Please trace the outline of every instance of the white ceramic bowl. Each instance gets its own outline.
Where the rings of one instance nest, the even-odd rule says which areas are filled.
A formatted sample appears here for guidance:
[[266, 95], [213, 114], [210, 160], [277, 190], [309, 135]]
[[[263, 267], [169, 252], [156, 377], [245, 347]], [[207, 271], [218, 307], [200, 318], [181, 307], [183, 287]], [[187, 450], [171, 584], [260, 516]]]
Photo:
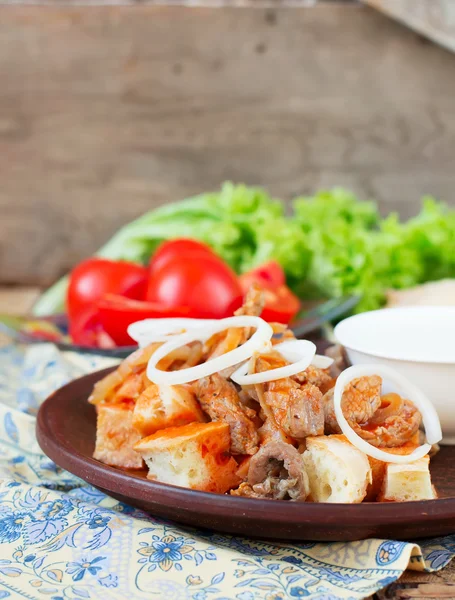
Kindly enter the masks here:
[[414, 306], [377, 310], [349, 317], [338, 324], [334, 330], [337, 341], [345, 347], [349, 359], [352, 364], [380, 364], [390, 366], [416, 384], [433, 403], [440, 417], [444, 444], [455, 444], [455, 306]]

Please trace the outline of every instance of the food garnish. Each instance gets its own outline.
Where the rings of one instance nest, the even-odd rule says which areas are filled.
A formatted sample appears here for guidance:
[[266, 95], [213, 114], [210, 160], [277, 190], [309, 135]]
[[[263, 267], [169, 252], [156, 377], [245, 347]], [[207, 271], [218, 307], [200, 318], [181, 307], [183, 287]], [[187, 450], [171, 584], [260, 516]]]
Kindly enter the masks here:
[[254, 313], [262, 316], [264, 320], [288, 324], [300, 309], [300, 300], [286, 287], [284, 271], [278, 263], [271, 261], [239, 278], [229, 266], [206, 245], [191, 239], [176, 239], [162, 244], [151, 259], [148, 269], [136, 264], [99, 258], [93, 258], [82, 262], [71, 272], [67, 298], [67, 309], [69, 324], [69, 333], [73, 343], [84, 346], [108, 348], [133, 345], [135, 339], [128, 334], [128, 326], [139, 321], [156, 318], [184, 317], [202, 319], [219, 319], [231, 316], [241, 305], [246, 282], [250, 285], [261, 285], [265, 292], [261, 299], [261, 307], [254, 307]]
[[[147, 375], [150, 380], [159, 383], [169, 385], [187, 383], [195, 380], [229, 368], [249, 359], [254, 353], [267, 348], [273, 334], [273, 330], [269, 324], [259, 317], [253, 316], [236, 316], [220, 320], [212, 325], [205, 324], [203, 329], [194, 329], [190, 332], [179, 335], [175, 338], [167, 341], [152, 355], [147, 368]], [[196, 341], [206, 341], [215, 334], [226, 331], [230, 328], [234, 329], [247, 327], [257, 329], [245, 343], [228, 352], [199, 365], [173, 372], [167, 372], [157, 368], [159, 361], [175, 350], [183, 345], [192, 343]]]
[[[442, 440], [442, 433], [438, 416], [434, 407], [419, 388], [402, 375], [389, 367], [375, 364], [376, 365], [357, 365], [349, 367], [338, 376], [334, 389], [333, 400], [336, 419], [342, 432], [351, 443], [369, 456], [387, 462], [404, 464], [422, 458], [430, 451], [432, 445]], [[350, 383], [357, 378], [373, 376], [380, 380], [380, 376], [389, 381], [403, 393], [411, 398], [414, 405], [421, 413], [426, 432], [427, 442], [414, 450], [409, 454], [402, 456], [391, 454], [372, 445], [360, 436], [345, 417], [343, 404], [344, 394]], [[378, 396], [379, 405], [370, 417], [370, 419], [377, 410], [381, 410], [380, 405], [380, 400]], [[358, 403], [358, 397], [353, 401]], [[387, 417], [382, 422], [387, 423]], [[363, 400], [366, 404], [369, 400]]]
[[[360, 201], [352, 192], [338, 188], [320, 191], [312, 196], [296, 198], [292, 203], [294, 210], [291, 216], [286, 215], [285, 203], [272, 198], [264, 189], [226, 182], [219, 190], [159, 207], [120, 229], [107, 244], [98, 251], [97, 255], [116, 261], [130, 261], [145, 265], [157, 255], [160, 242], [182, 238], [191, 238], [208, 246], [240, 276], [272, 260], [279, 264], [284, 272], [286, 285], [302, 300], [318, 298], [327, 299], [358, 294], [363, 297], [356, 308], [357, 312], [379, 308], [385, 303], [387, 290], [409, 288], [421, 283], [455, 276], [455, 210], [431, 197], [424, 197], [420, 213], [407, 221], [400, 221], [396, 213], [382, 219], [376, 203]], [[68, 278], [64, 278], [45, 292], [33, 310], [39, 316], [63, 311]], [[277, 308], [281, 311], [290, 306], [281, 295]], [[279, 289], [278, 280], [272, 272], [266, 279]], [[282, 321], [277, 313], [265, 319]], [[186, 246], [180, 255], [196, 249]]]
[[305, 371], [312, 362], [315, 356], [316, 351], [316, 347], [313, 342], [306, 340], [294, 340], [274, 345], [273, 350], [280, 353], [290, 363], [280, 367], [275, 367], [269, 370], [257, 373], [249, 373], [251, 365], [247, 363], [241, 366], [231, 375], [231, 379], [236, 383], [240, 385], [249, 385], [263, 383], [289, 377], [298, 373]]

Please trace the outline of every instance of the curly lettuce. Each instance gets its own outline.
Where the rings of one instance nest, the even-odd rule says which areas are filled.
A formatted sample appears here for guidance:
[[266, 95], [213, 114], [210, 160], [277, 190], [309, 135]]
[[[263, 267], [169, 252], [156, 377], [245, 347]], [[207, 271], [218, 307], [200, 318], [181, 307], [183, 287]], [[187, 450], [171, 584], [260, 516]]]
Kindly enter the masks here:
[[[295, 198], [293, 203], [294, 213], [290, 216], [285, 215], [283, 202], [272, 197], [262, 188], [227, 182], [217, 191], [203, 194], [178, 202], [165, 205], [149, 212], [119, 230], [96, 254], [112, 259], [146, 263], [162, 241], [180, 237], [191, 237], [205, 242], [237, 272], [242, 273], [270, 259], [278, 260], [285, 271], [289, 285], [302, 298], [331, 298], [354, 294], [362, 296], [357, 311], [379, 308], [384, 302], [387, 289], [409, 287], [425, 281], [455, 276], [455, 211], [432, 197], [424, 197], [421, 213], [403, 224], [395, 213], [382, 220], [374, 201], [361, 201], [350, 192], [339, 188], [319, 192], [313, 196]], [[67, 284], [67, 276], [46, 291], [33, 309], [36, 315], [52, 314], [64, 309]]]
[[455, 276], [455, 211], [429, 197], [424, 198], [421, 213], [407, 222], [401, 223], [397, 215], [392, 214], [382, 221], [373, 202], [361, 202], [348, 192], [336, 189], [322, 192], [311, 198], [300, 198], [295, 201], [295, 217], [307, 235], [308, 246], [313, 251], [308, 274], [301, 291], [305, 295], [305, 288], [314, 295], [316, 289], [321, 297], [338, 297], [350, 294], [358, 294], [362, 299], [355, 310], [362, 311], [375, 309], [383, 305], [388, 288], [400, 289], [410, 287], [429, 280]]

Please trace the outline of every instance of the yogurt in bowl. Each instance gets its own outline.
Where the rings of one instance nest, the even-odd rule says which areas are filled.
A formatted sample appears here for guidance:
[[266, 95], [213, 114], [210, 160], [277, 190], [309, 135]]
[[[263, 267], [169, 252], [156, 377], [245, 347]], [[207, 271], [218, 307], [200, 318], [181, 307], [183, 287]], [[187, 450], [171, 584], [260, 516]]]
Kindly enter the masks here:
[[345, 349], [351, 364], [380, 364], [392, 367], [419, 387], [433, 403], [438, 413], [441, 423], [443, 435], [442, 444], [455, 445], [455, 306], [413, 306], [378, 310], [349, 317], [338, 324], [334, 331], [336, 339]]

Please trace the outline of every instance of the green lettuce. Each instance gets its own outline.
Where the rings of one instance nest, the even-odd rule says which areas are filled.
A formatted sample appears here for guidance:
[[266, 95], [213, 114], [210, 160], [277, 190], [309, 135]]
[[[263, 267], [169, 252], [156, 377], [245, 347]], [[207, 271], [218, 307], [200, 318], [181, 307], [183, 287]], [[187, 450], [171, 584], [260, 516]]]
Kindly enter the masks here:
[[322, 192], [311, 198], [300, 198], [295, 201], [295, 217], [307, 234], [307, 242], [312, 254], [308, 275], [301, 291], [302, 295], [319, 293], [321, 297], [338, 297], [355, 293], [362, 297], [356, 309], [358, 312], [379, 308], [385, 301], [386, 293], [389, 288], [402, 289], [433, 279], [455, 276], [455, 212], [432, 198], [424, 198], [421, 213], [407, 222], [401, 223], [397, 215], [393, 213], [381, 221], [375, 203], [358, 201], [352, 194], [338, 189]]
[[[277, 260], [285, 271], [289, 285], [302, 299], [331, 298], [354, 294], [361, 296], [357, 311], [376, 309], [383, 305], [388, 288], [406, 288], [425, 281], [455, 276], [455, 210], [429, 196], [423, 199], [422, 209], [418, 215], [403, 224], [395, 213], [382, 220], [374, 201], [360, 201], [354, 194], [339, 188], [319, 192], [313, 196], [295, 198], [293, 216], [285, 216], [283, 202], [273, 198], [262, 188], [227, 182], [217, 191], [203, 194], [154, 209], [121, 229], [96, 254], [112, 259], [146, 263], [162, 241], [180, 237], [195, 238], [208, 244], [239, 274], [271, 259]], [[66, 276], [45, 292], [33, 309], [38, 316], [63, 311], [68, 281]]]

